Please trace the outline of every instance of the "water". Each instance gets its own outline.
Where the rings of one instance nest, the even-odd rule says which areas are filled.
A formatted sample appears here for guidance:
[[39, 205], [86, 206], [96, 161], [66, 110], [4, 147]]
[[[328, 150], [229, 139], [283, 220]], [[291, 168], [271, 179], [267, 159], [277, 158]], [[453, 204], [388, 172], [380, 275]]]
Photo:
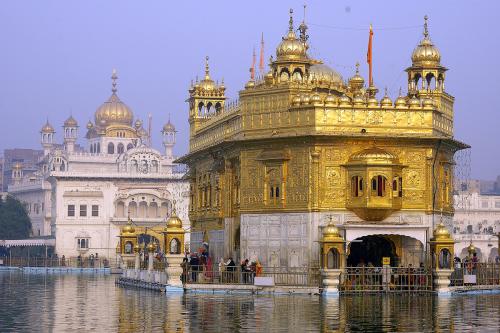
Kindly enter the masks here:
[[500, 295], [490, 294], [454, 296], [450, 297], [389, 295], [385, 296], [348, 296], [339, 298], [312, 296], [269, 296], [190, 294], [167, 295], [138, 289], [126, 289], [114, 285], [115, 276], [25, 274], [18, 272], [0, 272], [0, 332], [156, 332], [200, 332], [361, 332], [500, 332]]

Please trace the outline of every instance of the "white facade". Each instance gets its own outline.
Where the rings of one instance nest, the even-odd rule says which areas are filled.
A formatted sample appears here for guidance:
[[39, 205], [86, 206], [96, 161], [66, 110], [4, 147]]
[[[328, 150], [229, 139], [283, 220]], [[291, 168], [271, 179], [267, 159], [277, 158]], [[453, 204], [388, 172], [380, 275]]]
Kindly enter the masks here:
[[140, 120], [133, 121], [133, 113], [116, 95], [116, 73], [114, 73], [112, 95], [95, 113], [95, 123], [88, 122], [85, 149], [77, 149], [78, 125], [73, 117], [66, 119], [63, 128], [64, 143], [59, 145], [55, 143], [54, 129], [48, 122], [41, 130], [41, 143], [45, 153], [39, 164], [39, 170], [29, 178], [22, 177], [22, 166], [17, 166], [14, 185], [9, 187], [9, 192], [20, 199], [27, 206], [32, 222], [34, 236], [53, 236], [56, 240], [55, 252], [68, 258], [99, 253], [99, 257], [114, 258], [119, 239], [120, 227], [125, 225], [129, 215], [136, 226], [151, 227], [164, 224], [175, 202], [177, 214], [182, 220], [187, 230], [190, 224], [187, 213], [189, 185], [183, 178], [180, 166], [173, 163], [172, 149], [175, 143], [175, 128], [169, 121], [162, 130], [165, 155], [147, 145], [151, 134], [145, 131]]
[[500, 195], [483, 195], [476, 191], [463, 191], [454, 196], [455, 204], [455, 211], [453, 227], [453, 234], [454, 238], [457, 242], [455, 245], [455, 253], [461, 258], [467, 257], [467, 247], [472, 243], [476, 249], [476, 253], [481, 261], [494, 261], [498, 254], [498, 238], [497, 236], [500, 231]]

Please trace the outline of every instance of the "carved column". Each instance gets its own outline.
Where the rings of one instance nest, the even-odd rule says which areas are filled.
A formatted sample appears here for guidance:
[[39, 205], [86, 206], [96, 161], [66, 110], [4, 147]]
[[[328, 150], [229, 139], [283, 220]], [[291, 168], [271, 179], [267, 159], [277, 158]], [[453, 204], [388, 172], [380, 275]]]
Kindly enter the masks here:
[[311, 172], [312, 178], [312, 184], [311, 189], [312, 187], [312, 194], [311, 192], [312, 198], [312, 202], [310, 203], [310, 207], [314, 209], [318, 209], [319, 205], [319, 196], [320, 174], [320, 166], [319, 168], [320, 153], [318, 150], [314, 150], [311, 152], [312, 164]]

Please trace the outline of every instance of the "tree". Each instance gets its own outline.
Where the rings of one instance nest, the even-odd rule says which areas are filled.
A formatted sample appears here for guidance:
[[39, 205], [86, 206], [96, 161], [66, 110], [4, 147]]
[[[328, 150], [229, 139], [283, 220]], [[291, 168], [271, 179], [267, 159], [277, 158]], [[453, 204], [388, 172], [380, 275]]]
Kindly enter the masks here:
[[4, 203], [1, 199], [0, 202], [0, 239], [22, 239], [29, 238], [32, 226], [30, 219], [25, 208], [21, 202], [15, 198], [9, 195]]

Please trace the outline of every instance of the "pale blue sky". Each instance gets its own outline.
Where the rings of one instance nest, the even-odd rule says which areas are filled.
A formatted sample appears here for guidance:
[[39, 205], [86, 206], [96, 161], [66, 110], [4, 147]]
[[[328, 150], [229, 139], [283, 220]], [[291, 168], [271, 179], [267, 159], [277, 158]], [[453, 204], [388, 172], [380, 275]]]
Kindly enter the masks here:
[[[150, 112], [153, 116], [154, 145], [161, 148], [159, 130], [169, 115], [179, 131], [176, 155], [187, 151], [188, 136], [187, 107], [185, 101], [190, 80], [202, 74], [205, 55], [209, 55], [213, 79], [224, 78], [229, 97], [235, 97], [248, 78], [252, 49], [259, 46], [260, 34], [264, 32], [266, 44], [266, 63], [287, 28], [288, 8], [294, 8], [296, 23], [302, 20], [302, 1], [133, 1], [129, 0], [41, 1], [3, 0], [0, 9], [0, 97], [1, 131], [0, 150], [16, 147], [39, 147], [39, 130], [48, 116], [61, 140], [61, 123], [72, 113], [82, 127], [80, 138], [84, 135], [86, 122], [92, 118], [97, 107], [109, 97], [111, 70], [116, 67], [119, 77], [119, 97], [134, 110], [135, 116], [145, 119]], [[339, 71], [346, 78], [352, 75], [355, 62], [360, 60], [362, 74], [366, 76], [367, 28], [371, 22], [374, 27], [374, 76], [376, 85], [382, 90], [387, 85], [392, 98], [396, 97], [399, 86], [406, 87], [406, 76], [403, 70], [410, 65], [411, 52], [421, 38], [423, 16], [428, 13], [431, 38], [442, 52], [442, 64], [449, 68], [446, 85], [448, 92], [455, 96], [455, 138], [472, 145], [472, 176], [489, 180], [500, 174], [499, 121], [498, 113], [500, 40], [498, 36], [500, 1], [399, 1], [308, 1], [307, 19], [310, 29], [311, 55], [321, 59]]]

